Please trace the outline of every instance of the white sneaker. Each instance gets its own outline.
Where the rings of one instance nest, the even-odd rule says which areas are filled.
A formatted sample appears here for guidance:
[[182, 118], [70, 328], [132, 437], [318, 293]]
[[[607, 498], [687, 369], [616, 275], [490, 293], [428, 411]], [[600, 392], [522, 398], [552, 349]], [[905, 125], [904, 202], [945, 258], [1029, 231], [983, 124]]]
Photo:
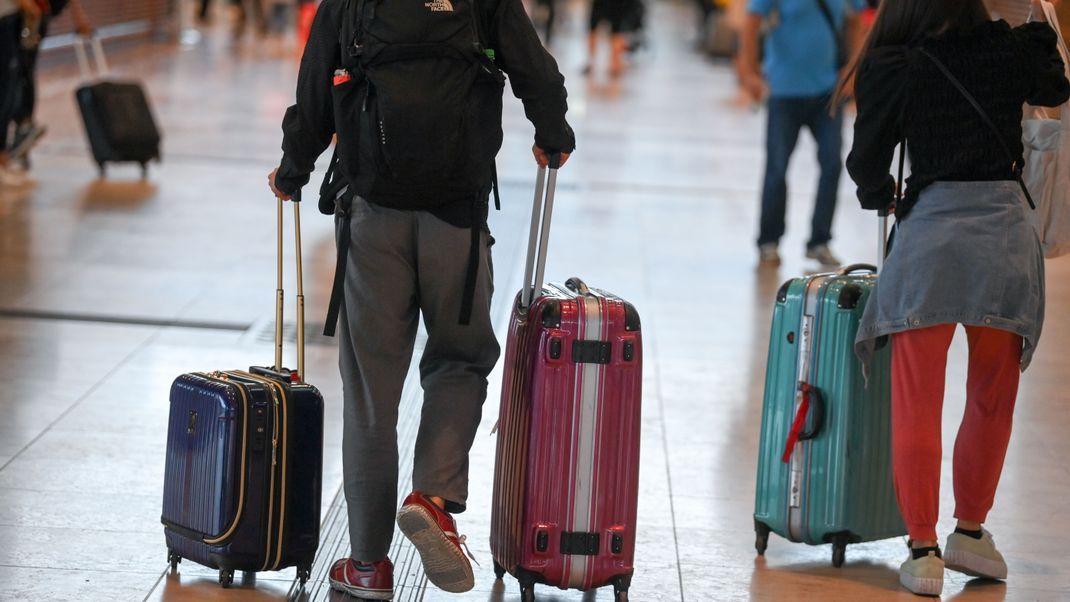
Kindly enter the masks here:
[[779, 266], [781, 262], [781, 259], [778, 252], [778, 245], [775, 243], [766, 243], [759, 246], [759, 260], [761, 265], [766, 266]]
[[1007, 578], [1007, 565], [1002, 555], [996, 548], [991, 534], [986, 530], [982, 529], [982, 537], [978, 539], [960, 533], [954, 532], [948, 536], [945, 555], [947, 568], [974, 577], [1002, 580]]
[[926, 596], [940, 596], [942, 592], [945, 564], [938, 551], [930, 551], [927, 555], [920, 558], [913, 558], [913, 551], [911, 551], [911, 557], [900, 566], [900, 583], [914, 594]]
[[839, 267], [841, 264], [840, 260], [834, 255], [826, 244], [822, 244], [811, 248], [807, 249], [806, 254], [807, 258], [816, 260], [824, 267]]

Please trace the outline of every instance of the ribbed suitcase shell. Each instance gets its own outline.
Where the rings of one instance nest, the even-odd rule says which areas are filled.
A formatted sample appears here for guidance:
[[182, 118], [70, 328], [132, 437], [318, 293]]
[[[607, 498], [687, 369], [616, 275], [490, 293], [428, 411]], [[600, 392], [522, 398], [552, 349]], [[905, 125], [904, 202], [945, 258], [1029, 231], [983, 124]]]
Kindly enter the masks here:
[[278, 570], [291, 566], [310, 569], [319, 543], [323, 426], [323, 400], [317, 389], [309, 385], [290, 385], [268, 375], [271, 371], [255, 369], [260, 374], [239, 371], [183, 374], [174, 381], [171, 391], [162, 520], [170, 552], [215, 569], [251, 571]]
[[135, 162], [143, 164], [160, 158], [161, 136], [144, 91], [137, 82], [114, 82], [104, 81], [80, 87], [75, 93], [94, 159], [101, 169], [106, 162]]
[[[874, 275], [824, 274], [791, 280], [781, 288], [774, 311], [765, 384], [754, 518], [760, 553], [764, 551], [763, 537], [770, 530], [790, 540], [811, 544], [834, 543], [834, 564], [842, 564], [845, 544], [888, 538], [905, 534], [893, 487], [891, 468], [890, 348], [880, 349], [871, 364], [867, 383], [853, 349], [859, 322], [876, 279]], [[808, 291], [814, 304], [808, 383], [822, 394], [825, 401], [824, 424], [813, 439], [798, 443], [788, 464], [781, 461], [799, 403], [799, 365], [803, 335], [803, 313]], [[792, 486], [798, 486], [796, 519], [792, 525]], [[792, 462], [801, 469], [793, 484]], [[812, 423], [813, 411], [806, 424]]]
[[[597, 291], [585, 298], [560, 285], [549, 285], [525, 313], [514, 310], [509, 331], [499, 425], [491, 538], [491, 548], [499, 577], [505, 570], [518, 577], [525, 588], [538, 582], [566, 589], [592, 589], [612, 583], [617, 589], [627, 590], [633, 570], [637, 509], [641, 412], [642, 350], [638, 313], [623, 300]], [[593, 340], [609, 342], [605, 364], [573, 362], [574, 341]]]

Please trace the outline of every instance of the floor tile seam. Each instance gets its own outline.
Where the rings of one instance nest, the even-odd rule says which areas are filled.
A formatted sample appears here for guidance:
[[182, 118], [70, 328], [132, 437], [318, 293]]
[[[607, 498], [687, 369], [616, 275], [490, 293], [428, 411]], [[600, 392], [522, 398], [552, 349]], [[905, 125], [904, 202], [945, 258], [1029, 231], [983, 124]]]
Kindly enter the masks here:
[[16, 460], [22, 456], [25, 452], [47, 434], [51, 432], [53, 428], [69, 415], [87, 399], [88, 399], [135, 357], [155, 341], [161, 329], [156, 327], [146, 334], [145, 338], [91, 386], [75, 401], [29, 442], [0, 466], [0, 474]]
[[76, 530], [82, 533], [111, 534], [144, 535], [150, 535], [159, 533], [158, 529], [149, 530], [145, 529], [125, 530], [113, 529], [85, 528], [81, 526], [60, 526], [36, 524], [18, 523], [0, 522], [0, 528], [26, 528], [40, 531], [51, 530], [55, 531]]
[[[665, 459], [664, 466], [668, 489], [669, 499], [669, 510], [672, 527], [680, 601], [685, 602], [684, 576], [682, 572], [679, 538], [675, 509], [675, 501], [673, 495], [673, 490], [668, 433], [666, 423], [666, 411], [662, 389], [662, 381], [657, 349], [657, 336], [650, 337], [650, 344], [649, 355], [656, 360], [649, 364], [653, 364], [654, 378], [654, 386], [656, 393], [660, 427], [662, 432], [662, 446]], [[656, 292], [649, 278], [644, 278], [646, 295], [650, 299], [655, 298]], [[657, 319], [651, 314], [645, 318], [649, 329], [656, 331]], [[643, 237], [642, 249], [644, 257], [649, 257], [649, 247], [646, 243], [649, 237]]]
[[73, 569], [66, 567], [47, 566], [35, 565], [22, 565], [6, 563], [0, 563], [0, 569], [37, 570], [54, 571], [58, 570], [102, 574], [118, 574], [141, 575], [154, 575], [158, 573], [153, 570], [138, 570], [118, 569], [114, 570], [98, 569], [81, 567]]

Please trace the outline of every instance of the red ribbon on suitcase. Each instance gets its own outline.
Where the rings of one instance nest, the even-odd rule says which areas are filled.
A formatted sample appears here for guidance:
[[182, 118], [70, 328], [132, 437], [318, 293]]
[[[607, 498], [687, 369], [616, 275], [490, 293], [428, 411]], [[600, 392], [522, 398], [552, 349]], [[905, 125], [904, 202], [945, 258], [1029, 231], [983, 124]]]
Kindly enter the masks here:
[[802, 401], [798, 410], [788, 437], [787, 442], [782, 458], [783, 463], [789, 463], [794, 448], [798, 441], [801, 433], [805, 424], [806, 418], [809, 412], [810, 402], [811, 386], [806, 383], [800, 383], [799, 387], [802, 393]]

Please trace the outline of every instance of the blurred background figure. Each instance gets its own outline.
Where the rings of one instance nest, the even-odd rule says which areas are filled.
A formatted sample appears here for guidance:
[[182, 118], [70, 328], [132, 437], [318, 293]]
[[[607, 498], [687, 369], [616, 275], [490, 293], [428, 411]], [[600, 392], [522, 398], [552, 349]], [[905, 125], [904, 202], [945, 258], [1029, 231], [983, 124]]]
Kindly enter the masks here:
[[630, 36], [636, 34], [642, 26], [644, 8], [641, 0], [593, 0], [590, 13], [588, 41], [588, 63], [584, 70], [584, 74], [592, 74], [596, 60], [600, 29], [604, 26], [609, 32], [610, 51], [609, 74], [613, 77], [620, 76], [624, 70], [624, 57], [630, 46]]
[[92, 31], [92, 26], [79, 0], [35, 0], [40, 12], [38, 17], [29, 17], [24, 12], [21, 27], [21, 41], [19, 45], [17, 75], [15, 85], [12, 116], [15, 126], [10, 146], [11, 158], [20, 162], [23, 168], [28, 169], [30, 165], [29, 152], [46, 132], [45, 125], [37, 123], [34, 118], [37, 98], [36, 78], [37, 62], [42, 40], [48, 35], [50, 21], [69, 8], [78, 35], [89, 36]]
[[[268, 22], [262, 0], [230, 0], [229, 2], [233, 16], [234, 35], [241, 35], [250, 17], [255, 21], [258, 31], [265, 34], [268, 29]], [[211, 23], [211, 8], [212, 0], [199, 0], [198, 20], [203, 24]], [[251, 10], [247, 10], [247, 5], [251, 5]]]
[[553, 34], [556, 17], [556, 4], [557, 0], [535, 0], [532, 7], [532, 21], [542, 30], [544, 43], [548, 46], [552, 43]]
[[23, 171], [15, 165], [9, 143], [11, 126], [13, 122], [18, 101], [21, 48], [23, 37], [23, 23], [34, 23], [42, 19], [42, 9], [32, 0], [0, 0], [0, 186], [8, 187], [26, 185], [29, 181]]
[[[767, 95], [766, 165], [761, 196], [761, 216], [758, 243], [761, 266], [780, 265], [779, 242], [786, 230], [787, 170], [801, 130], [807, 127], [817, 143], [817, 157], [820, 169], [810, 238], [806, 246], [806, 257], [817, 261], [824, 267], [838, 266], [840, 262], [829, 249], [842, 165], [842, 112], [838, 106], [831, 106], [832, 94], [842, 70], [859, 47], [858, 13], [867, 6], [863, 0], [750, 0], [746, 7], [749, 13], [742, 33], [738, 66], [742, 86], [756, 103]], [[761, 65], [759, 61], [759, 32], [765, 30]]]

